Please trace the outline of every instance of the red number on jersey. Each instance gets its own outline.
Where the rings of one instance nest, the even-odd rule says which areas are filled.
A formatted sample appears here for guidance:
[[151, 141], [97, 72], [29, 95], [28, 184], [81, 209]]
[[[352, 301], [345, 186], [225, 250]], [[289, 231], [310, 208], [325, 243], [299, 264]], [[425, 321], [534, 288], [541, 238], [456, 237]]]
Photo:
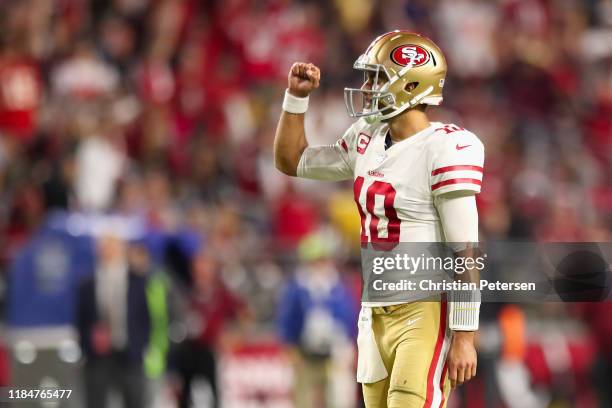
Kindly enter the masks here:
[[447, 134], [458, 131], [465, 130], [465, 129], [456, 125], [446, 125], [442, 127], [434, 130], [436, 131], [443, 130]]
[[361, 227], [360, 229], [361, 233], [361, 237], [360, 241], [362, 244], [367, 244], [367, 237], [365, 227], [365, 221], [366, 217], [363, 209], [359, 202], [359, 199], [365, 178], [360, 176], [355, 179], [354, 184], [354, 197], [360, 217]]
[[[399, 243], [400, 233], [400, 226], [401, 220], [398, 218], [394, 203], [396, 191], [390, 183], [380, 181], [376, 181], [370, 185], [366, 192], [366, 206], [365, 210], [360, 204], [359, 199], [364, 182], [364, 177], [358, 176], [354, 183], [354, 197], [357, 205], [361, 220], [361, 240], [362, 246], [367, 245], [368, 239], [366, 233], [365, 221], [366, 221], [365, 211], [370, 214], [371, 219], [369, 227], [370, 235], [370, 240], [374, 249], [381, 250], [391, 250]], [[384, 197], [383, 205], [384, 209], [384, 216], [388, 219], [387, 228], [387, 237], [379, 237], [378, 226], [380, 219], [375, 213], [375, 198], [377, 194]]]

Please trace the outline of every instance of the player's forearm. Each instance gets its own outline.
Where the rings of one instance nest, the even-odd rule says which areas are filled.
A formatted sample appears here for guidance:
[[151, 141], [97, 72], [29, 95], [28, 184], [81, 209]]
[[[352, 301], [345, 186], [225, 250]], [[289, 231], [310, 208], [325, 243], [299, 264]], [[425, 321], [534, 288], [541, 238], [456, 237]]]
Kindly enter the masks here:
[[297, 176], [297, 169], [302, 153], [308, 145], [305, 135], [304, 124], [304, 114], [295, 114], [283, 111], [279, 120], [276, 131], [274, 145], [274, 156], [276, 168], [285, 174], [292, 176]]
[[[472, 193], [460, 192], [454, 193], [448, 193], [436, 198], [436, 206], [439, 211], [447, 243], [453, 249], [456, 257], [465, 260], [478, 258], [478, 217], [475, 199]], [[450, 329], [457, 331], [475, 331], [478, 327], [480, 300], [480, 291], [457, 290], [449, 293], [450, 311]], [[480, 280], [479, 271], [472, 262], [464, 261], [465, 270], [455, 274], [455, 279], [460, 282], [467, 283], [476, 283]]]
[[296, 62], [292, 65], [288, 77], [288, 85], [283, 102], [283, 110], [277, 126], [274, 144], [274, 156], [276, 168], [285, 174], [296, 177], [298, 165], [303, 152], [307, 146], [304, 127], [304, 115], [308, 107], [309, 94], [319, 86], [320, 76], [320, 69], [311, 63]]

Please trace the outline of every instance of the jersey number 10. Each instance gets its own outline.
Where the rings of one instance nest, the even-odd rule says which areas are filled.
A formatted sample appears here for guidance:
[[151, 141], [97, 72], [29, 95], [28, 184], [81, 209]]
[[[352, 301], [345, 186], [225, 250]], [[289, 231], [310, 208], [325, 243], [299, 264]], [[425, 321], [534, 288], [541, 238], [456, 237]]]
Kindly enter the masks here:
[[[370, 241], [374, 249], [379, 250], [391, 250], [399, 243], [400, 235], [400, 222], [394, 204], [396, 193], [395, 188], [389, 183], [380, 181], [376, 181], [371, 184], [366, 191], [366, 204], [364, 209], [359, 200], [365, 179], [361, 175], [354, 180], [354, 198], [357, 205], [361, 220], [361, 243], [362, 247], [367, 246], [368, 240], [368, 236], [366, 233], [366, 212], [370, 215], [369, 232]], [[384, 210], [384, 216], [387, 220], [387, 236], [382, 238], [379, 234], [379, 226], [380, 216], [375, 213], [375, 195], [384, 196], [383, 206]]]

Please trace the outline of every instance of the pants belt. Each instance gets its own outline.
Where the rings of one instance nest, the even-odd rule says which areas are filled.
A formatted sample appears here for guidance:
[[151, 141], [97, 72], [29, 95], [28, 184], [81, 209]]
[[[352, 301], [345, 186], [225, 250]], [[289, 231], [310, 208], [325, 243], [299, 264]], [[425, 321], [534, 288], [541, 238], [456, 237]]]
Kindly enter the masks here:
[[372, 313], [378, 315], [383, 314], [387, 314], [392, 313], [392, 312], [405, 306], [407, 304], [405, 303], [401, 304], [386, 306], [382, 306], [372, 307]]

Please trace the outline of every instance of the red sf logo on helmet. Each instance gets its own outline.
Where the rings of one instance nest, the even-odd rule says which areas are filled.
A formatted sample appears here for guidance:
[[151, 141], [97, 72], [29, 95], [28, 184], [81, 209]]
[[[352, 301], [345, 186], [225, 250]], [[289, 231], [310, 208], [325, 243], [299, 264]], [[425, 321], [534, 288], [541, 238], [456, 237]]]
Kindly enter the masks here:
[[393, 62], [397, 64], [403, 66], [408, 66], [411, 62], [413, 67], [417, 67], [423, 65], [429, 61], [429, 53], [422, 47], [418, 45], [410, 44], [405, 45], [401, 45], [397, 47], [392, 50], [390, 56]]

